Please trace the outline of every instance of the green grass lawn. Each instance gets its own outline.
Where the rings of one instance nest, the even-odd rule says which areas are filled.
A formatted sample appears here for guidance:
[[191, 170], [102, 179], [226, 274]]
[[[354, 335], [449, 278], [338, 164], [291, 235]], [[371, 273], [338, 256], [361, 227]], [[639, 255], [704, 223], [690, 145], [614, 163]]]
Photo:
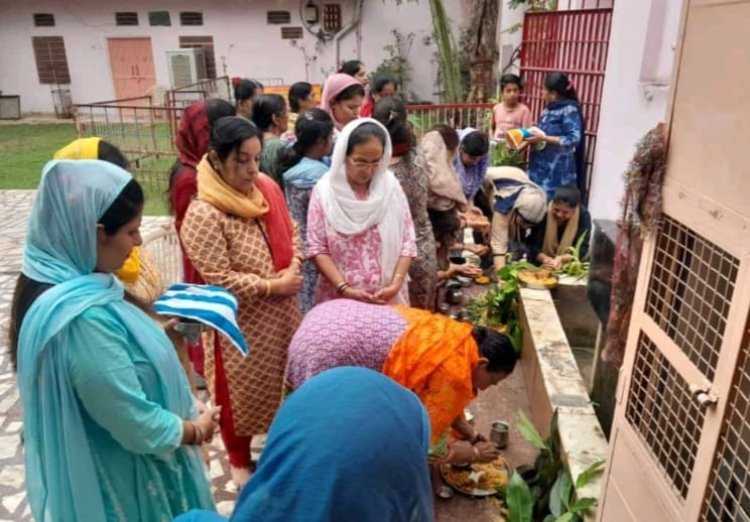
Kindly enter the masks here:
[[[38, 185], [42, 169], [57, 150], [66, 145], [77, 137], [74, 125], [70, 123], [58, 124], [26, 124], [0, 125], [0, 190], [15, 189], [35, 189]], [[149, 158], [133, 165], [136, 178], [142, 179], [146, 198], [146, 206], [144, 211], [146, 215], [166, 215], [167, 207], [164, 192], [166, 185], [166, 173], [175, 158], [169, 157]], [[139, 167], [147, 171], [143, 173], [137, 171]], [[159, 132], [159, 137], [167, 131]]]
[[38, 184], [43, 166], [50, 160], [56, 151], [76, 138], [75, 126], [71, 123], [59, 124], [24, 124], [0, 125], [0, 190], [11, 189], [35, 189]]

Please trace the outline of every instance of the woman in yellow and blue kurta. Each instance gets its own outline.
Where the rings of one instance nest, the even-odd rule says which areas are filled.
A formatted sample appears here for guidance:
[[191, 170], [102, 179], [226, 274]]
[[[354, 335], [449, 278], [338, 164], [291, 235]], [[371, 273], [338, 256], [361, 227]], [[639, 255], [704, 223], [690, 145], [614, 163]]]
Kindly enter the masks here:
[[214, 508], [198, 445], [213, 435], [219, 411], [209, 409], [199, 415], [174, 350], [163, 329], [128, 295], [112, 273], [122, 266], [134, 246], [140, 245], [139, 229], [144, 199], [141, 187], [127, 172], [110, 163], [93, 160], [51, 161], [44, 170], [30, 218], [22, 269], [15, 291], [11, 313], [11, 355], [17, 367], [24, 418], [26, 484], [31, 511], [36, 520], [75, 521], [167, 521], [192, 508]]

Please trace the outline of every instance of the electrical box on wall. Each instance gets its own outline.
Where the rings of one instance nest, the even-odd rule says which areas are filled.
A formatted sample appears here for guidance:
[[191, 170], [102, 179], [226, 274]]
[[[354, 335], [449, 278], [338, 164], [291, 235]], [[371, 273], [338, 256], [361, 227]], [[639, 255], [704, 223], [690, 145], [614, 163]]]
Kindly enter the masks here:
[[0, 95], [0, 119], [21, 119], [20, 96], [16, 95]]

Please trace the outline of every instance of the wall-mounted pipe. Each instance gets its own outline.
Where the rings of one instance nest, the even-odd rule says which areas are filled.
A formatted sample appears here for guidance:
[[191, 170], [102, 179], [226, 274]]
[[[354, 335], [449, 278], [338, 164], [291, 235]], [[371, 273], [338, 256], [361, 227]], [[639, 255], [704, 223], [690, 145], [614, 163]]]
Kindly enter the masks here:
[[340, 54], [340, 48], [341, 40], [360, 25], [363, 10], [364, 0], [352, 0], [353, 16], [352, 21], [334, 37], [335, 47], [335, 69], [337, 72], [341, 65]]

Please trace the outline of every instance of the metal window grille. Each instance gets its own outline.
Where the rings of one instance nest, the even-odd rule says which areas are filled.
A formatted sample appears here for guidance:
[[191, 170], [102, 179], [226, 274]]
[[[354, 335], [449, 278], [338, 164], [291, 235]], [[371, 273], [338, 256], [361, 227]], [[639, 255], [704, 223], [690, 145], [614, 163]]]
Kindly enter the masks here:
[[323, 10], [323, 29], [327, 32], [337, 32], [341, 30], [342, 25], [341, 6], [338, 4], [325, 4]]
[[180, 37], [179, 42], [180, 48], [203, 48], [206, 62], [206, 74], [208, 78], [213, 79], [217, 77], [216, 60], [215, 58], [213, 36], [192, 36], [188, 37]]
[[281, 27], [281, 39], [290, 39], [297, 40], [303, 38], [303, 28], [298, 26], [292, 26], [288, 27]]
[[32, 37], [32, 41], [39, 80], [40, 84], [70, 84], [70, 77], [63, 37], [59, 36], [49, 36], [47, 37]]
[[267, 11], [267, 24], [276, 25], [280, 25], [287, 24], [291, 23], [291, 13], [288, 11]]
[[696, 366], [708, 379], [713, 380], [722, 344], [727, 318], [739, 267], [739, 260], [667, 215], [656, 242], [656, 249], [646, 302], [646, 312], [682, 350]]
[[626, 418], [652, 453], [666, 478], [670, 481], [676, 492], [685, 500], [688, 492], [705, 415], [693, 398], [688, 384], [670, 364], [648, 337], [641, 332], [638, 342], [636, 356], [626, 410]]
[[750, 315], [741, 348], [719, 441], [712, 468], [711, 476], [701, 515], [702, 521], [750, 521]]
[[149, 17], [149, 26], [171, 26], [171, 22], [170, 13], [167, 11], [152, 11], [148, 13]]
[[34, 13], [33, 16], [34, 26], [39, 27], [48, 27], [55, 26], [55, 19], [53, 14], [47, 13]]
[[117, 26], [139, 26], [138, 14], [137, 12], [115, 12], [115, 21]]
[[180, 12], [180, 22], [182, 26], [203, 26], [203, 12]]

